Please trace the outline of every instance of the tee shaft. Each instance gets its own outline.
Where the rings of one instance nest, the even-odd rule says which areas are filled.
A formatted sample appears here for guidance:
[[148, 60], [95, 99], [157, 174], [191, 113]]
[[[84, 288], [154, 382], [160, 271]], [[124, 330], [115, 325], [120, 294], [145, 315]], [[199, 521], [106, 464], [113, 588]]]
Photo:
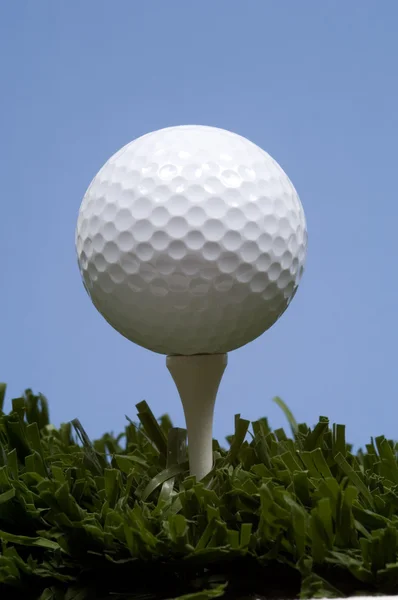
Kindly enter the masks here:
[[212, 441], [214, 405], [219, 386], [225, 369], [227, 365], [227, 354], [214, 354], [210, 355], [174, 356], [167, 356], [166, 363], [178, 390], [183, 406], [188, 436], [188, 445], [190, 472], [199, 480], [209, 473], [213, 465]]

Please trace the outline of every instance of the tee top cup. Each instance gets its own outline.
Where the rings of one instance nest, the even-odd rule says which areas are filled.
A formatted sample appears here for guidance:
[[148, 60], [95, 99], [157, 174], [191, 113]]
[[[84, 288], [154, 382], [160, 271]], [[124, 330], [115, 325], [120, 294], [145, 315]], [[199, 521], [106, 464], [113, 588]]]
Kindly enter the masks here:
[[[93, 303], [106, 320], [126, 338], [152, 351], [176, 357], [192, 357], [190, 364], [200, 364], [199, 355], [223, 355], [252, 341], [272, 326], [287, 308], [297, 289], [305, 263], [307, 240], [305, 215], [298, 194], [284, 171], [265, 151], [241, 136], [218, 128], [202, 126], [178, 126], [155, 131], [130, 142], [110, 158], [93, 179], [82, 201], [76, 229], [76, 245], [79, 267], [85, 287]], [[174, 363], [182, 373], [188, 373], [188, 362], [175, 359]], [[193, 435], [187, 418], [190, 461]], [[202, 359], [205, 378], [211, 361]], [[222, 374], [227, 359], [218, 357]], [[169, 358], [168, 364], [174, 378], [173, 360]], [[182, 397], [186, 419], [186, 403]], [[215, 387], [213, 406], [218, 383]]]

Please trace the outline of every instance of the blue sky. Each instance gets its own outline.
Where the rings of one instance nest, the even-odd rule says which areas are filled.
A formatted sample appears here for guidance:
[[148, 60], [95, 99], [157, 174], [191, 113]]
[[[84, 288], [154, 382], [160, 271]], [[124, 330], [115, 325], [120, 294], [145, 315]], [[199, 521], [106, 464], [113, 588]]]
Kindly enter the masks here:
[[157, 416], [168, 411], [176, 425], [183, 426], [183, 414], [177, 392], [165, 366], [165, 358], [135, 346], [113, 331], [92, 306], [82, 286], [75, 258], [74, 233], [80, 202], [90, 181], [108, 157], [136, 136], [165, 126], [194, 123], [222, 127], [242, 134], [265, 149], [283, 166], [299, 192], [306, 213], [309, 235], [307, 268], [298, 293], [286, 313], [274, 327], [250, 345], [231, 353], [216, 405], [214, 435], [220, 439], [232, 431], [235, 412], [251, 420], [267, 414], [275, 428], [286, 423], [271, 398], [278, 394], [286, 401], [299, 421], [315, 422], [320, 414], [348, 426], [348, 439], [360, 446], [381, 433], [398, 439], [397, 367], [398, 301], [397, 254], [398, 206], [397, 202], [398, 74], [397, 2], [393, 0], [353, 2], [306, 0], [188, 2], [179, 0], [146, 2], [86, 0], [82, 2], [26, 1], [3, 3], [0, 9], [1, 119], [0, 313], [1, 317], [0, 380], [8, 382], [8, 402], [29, 386], [50, 399], [52, 421], [56, 424], [78, 417], [92, 437], [124, 428], [126, 414], [135, 419], [135, 404], [145, 398]]

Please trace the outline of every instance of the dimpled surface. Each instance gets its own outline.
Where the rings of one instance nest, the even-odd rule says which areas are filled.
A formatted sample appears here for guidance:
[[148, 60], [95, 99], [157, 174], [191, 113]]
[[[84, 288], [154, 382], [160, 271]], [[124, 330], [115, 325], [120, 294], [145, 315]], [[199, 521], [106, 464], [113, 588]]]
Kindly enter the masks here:
[[201, 126], [179, 126], [152, 132], [131, 142], [110, 158], [93, 180], [82, 201], [76, 231], [76, 244], [79, 266], [86, 289], [97, 309], [114, 328], [131, 341], [158, 353], [183, 355], [229, 352], [253, 340], [274, 324], [287, 307], [296, 290], [303, 271], [307, 241], [305, 216], [297, 193], [284, 171], [265, 151], [239, 135], [217, 128]]

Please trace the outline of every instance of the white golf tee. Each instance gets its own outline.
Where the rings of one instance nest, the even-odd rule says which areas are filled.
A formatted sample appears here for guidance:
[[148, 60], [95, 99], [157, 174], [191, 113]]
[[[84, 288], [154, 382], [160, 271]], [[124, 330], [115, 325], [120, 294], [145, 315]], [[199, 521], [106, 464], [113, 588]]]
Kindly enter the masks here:
[[181, 399], [184, 411], [188, 436], [188, 446], [190, 474], [196, 476], [198, 481], [210, 472], [213, 466], [213, 453], [212, 449], [213, 431], [213, 420], [215, 400], [222, 377], [227, 364], [227, 354], [211, 354], [213, 355], [168, 356], [166, 363], [175, 383]]

